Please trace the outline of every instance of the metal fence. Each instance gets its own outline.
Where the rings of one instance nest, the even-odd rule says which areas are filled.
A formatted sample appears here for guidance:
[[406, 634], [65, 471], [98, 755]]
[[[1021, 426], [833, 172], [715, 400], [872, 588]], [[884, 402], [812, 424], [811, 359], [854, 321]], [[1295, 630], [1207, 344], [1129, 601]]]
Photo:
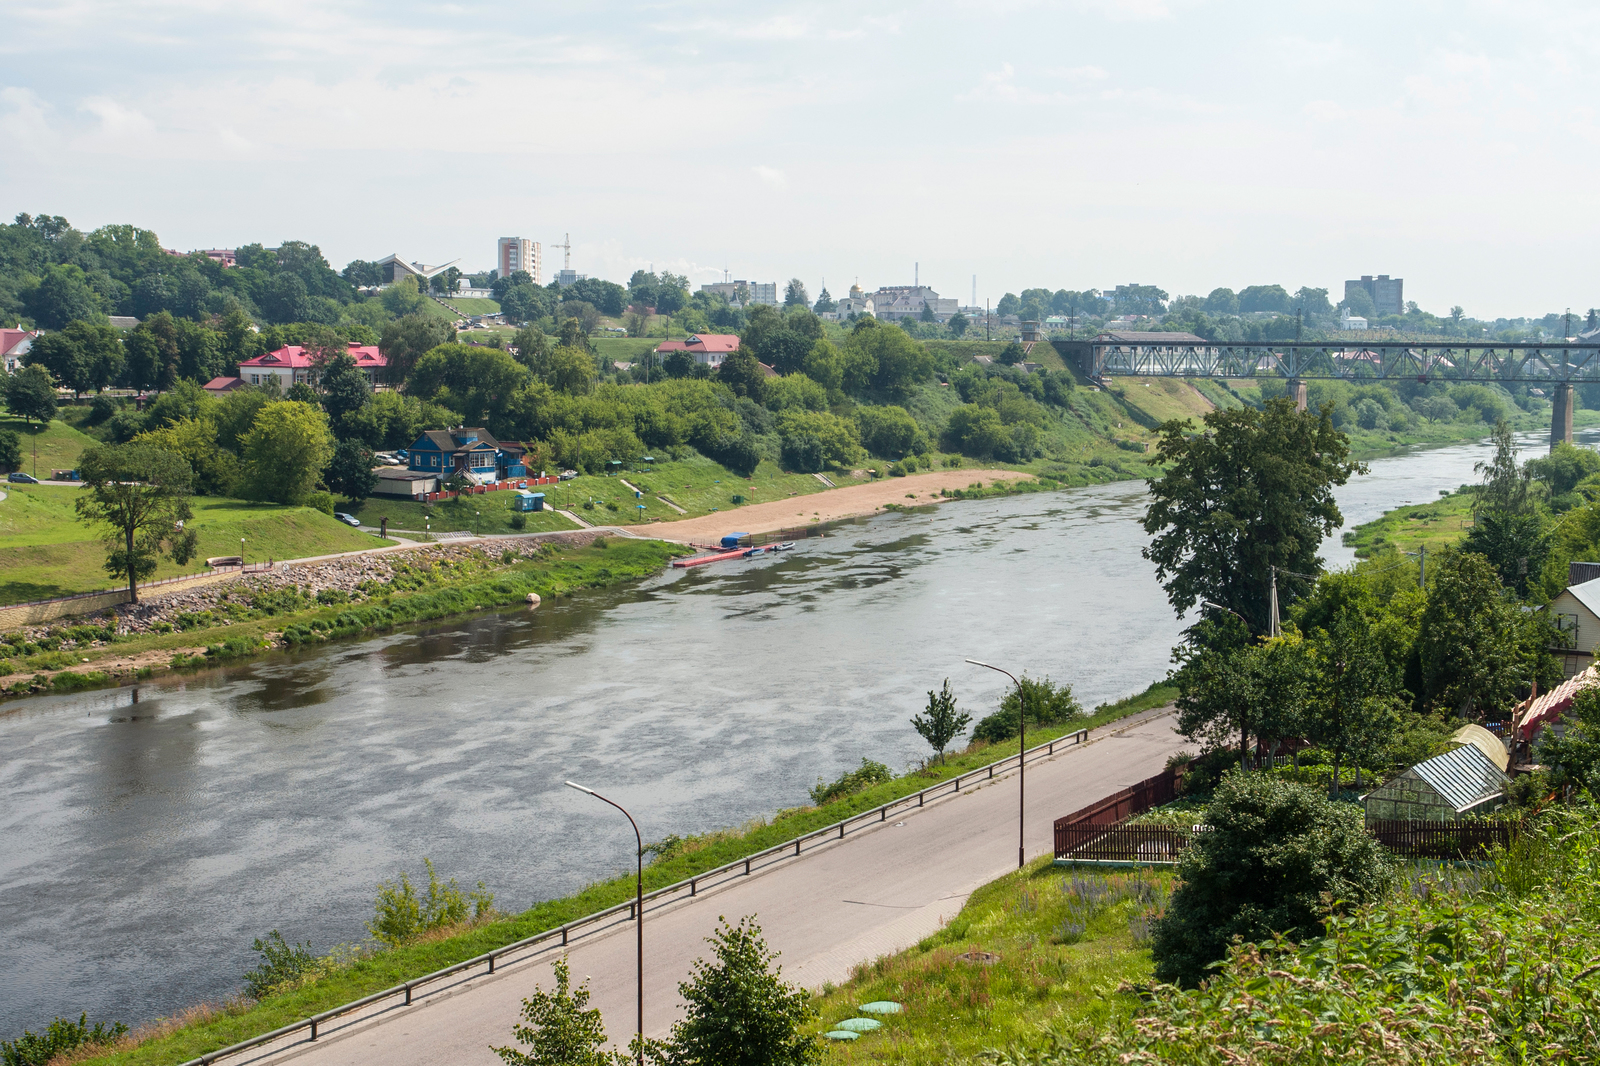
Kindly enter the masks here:
[[[1080, 745], [1087, 740], [1088, 728], [1042, 743], [1018, 755], [1011, 755], [906, 796], [794, 838], [754, 854], [643, 895], [645, 910], [658, 909], [683, 898], [696, 896], [699, 888], [724, 884], [801, 855], [804, 850], [844, 838], [848, 832], [884, 822], [892, 811], [921, 807], [929, 800], [959, 792], [963, 787], [986, 781], [1023, 761], [1033, 761], [1053, 755], [1056, 746]], [[408, 1006], [418, 988], [481, 966], [492, 975], [498, 962], [511, 955], [555, 945], [567, 946], [574, 939], [595, 935], [636, 917], [634, 899], [595, 913], [290, 1024], [273, 1031], [191, 1059], [181, 1066], [206, 1066], [218, 1060], [308, 1029], [310, 1040], [317, 1040], [320, 1028], [340, 1016], [382, 1000], [401, 997]]]
[[[138, 587], [141, 591], [178, 582], [190, 581], [202, 577], [233, 573], [256, 573], [270, 571], [274, 567], [269, 562], [239, 566], [222, 566], [200, 570], [164, 579], [139, 582]], [[128, 592], [127, 585], [63, 596], [1, 605], [4, 609], [69, 602], [83, 599]]]

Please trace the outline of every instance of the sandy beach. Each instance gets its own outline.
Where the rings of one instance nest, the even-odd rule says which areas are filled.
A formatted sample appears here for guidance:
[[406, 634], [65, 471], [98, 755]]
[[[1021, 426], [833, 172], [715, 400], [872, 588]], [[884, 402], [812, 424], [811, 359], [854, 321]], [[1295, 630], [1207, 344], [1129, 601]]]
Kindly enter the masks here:
[[878, 513], [889, 504], [913, 505], [940, 502], [940, 490], [964, 489], [976, 482], [1023, 479], [1031, 476], [1023, 472], [995, 469], [959, 469], [916, 474], [901, 478], [889, 478], [782, 500], [744, 506], [697, 518], [624, 527], [643, 536], [675, 541], [705, 543], [732, 532], [762, 533]]

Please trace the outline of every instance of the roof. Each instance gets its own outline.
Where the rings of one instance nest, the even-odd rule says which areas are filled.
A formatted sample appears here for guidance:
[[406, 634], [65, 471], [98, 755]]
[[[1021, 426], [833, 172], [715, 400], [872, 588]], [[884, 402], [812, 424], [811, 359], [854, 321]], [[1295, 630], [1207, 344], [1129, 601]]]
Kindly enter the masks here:
[[202, 387], [209, 392], [227, 392], [244, 386], [243, 378], [234, 376], [220, 376], [214, 378]]
[[1506, 770], [1509, 764], [1509, 753], [1500, 739], [1480, 725], [1470, 723], [1463, 726], [1452, 735], [1451, 741], [1460, 744], [1469, 744], [1479, 749], [1502, 771]]
[[[452, 453], [460, 451], [469, 451], [485, 447], [495, 449], [499, 448], [498, 442], [485, 429], [470, 427], [459, 427], [453, 430], [433, 430], [425, 431], [423, 436], [433, 443], [441, 452]], [[460, 440], [467, 434], [473, 435], [476, 439], [469, 441]]]
[[1418, 764], [1412, 768], [1416, 775], [1435, 790], [1458, 814], [1502, 792], [1510, 779], [1476, 746], [1468, 744]]
[[12, 328], [0, 329], [0, 356], [12, 354], [13, 350], [37, 337], [38, 332]]
[[1210, 343], [1198, 336], [1187, 332], [1106, 331], [1097, 335], [1094, 340], [1104, 342], [1139, 344], [1188, 345]]
[[[239, 366], [270, 369], [281, 368], [307, 368], [313, 366], [313, 359], [302, 346], [287, 346], [264, 355], [240, 362]], [[387, 359], [376, 346], [357, 344], [351, 341], [347, 353], [354, 358], [358, 367], [365, 369], [386, 367]]]
[[1563, 591], [1569, 594], [1592, 613], [1600, 618], [1600, 579], [1596, 579], [1569, 586]]
[[1518, 739], [1528, 741], [1548, 724], [1558, 718], [1572, 703], [1578, 691], [1600, 682], [1600, 671], [1592, 663], [1587, 669], [1564, 682], [1544, 695], [1531, 697], [1513, 709], [1512, 718]]
[[376, 469], [376, 474], [380, 479], [412, 481], [437, 479], [437, 473], [412, 471], [402, 467], [385, 466]]

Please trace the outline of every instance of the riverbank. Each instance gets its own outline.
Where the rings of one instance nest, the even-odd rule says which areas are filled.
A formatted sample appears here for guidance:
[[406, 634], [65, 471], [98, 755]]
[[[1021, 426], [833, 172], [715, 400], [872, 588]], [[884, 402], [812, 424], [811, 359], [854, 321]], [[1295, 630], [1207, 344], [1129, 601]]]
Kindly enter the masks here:
[[1016, 483], [1030, 480], [1034, 476], [1025, 471], [991, 468], [950, 470], [890, 478], [836, 488], [802, 498], [747, 505], [733, 511], [680, 520], [624, 528], [639, 535], [683, 542], [709, 542], [731, 532], [767, 533], [874, 515], [897, 506], [916, 506], [984, 495], [985, 489], [1008, 491]]
[[421, 546], [401, 552], [389, 550], [275, 569], [108, 611], [69, 623], [24, 628], [4, 635], [0, 650], [0, 676], [18, 678], [0, 686], [0, 698], [79, 690], [238, 661], [275, 650], [383, 632], [397, 627], [525, 602], [531, 592], [543, 600], [652, 575], [685, 549], [662, 541], [613, 537], [593, 530], [462, 545]]
[[[562, 898], [545, 901], [515, 916], [500, 915], [490, 922], [464, 925], [449, 935], [384, 951], [370, 952], [371, 945], [343, 949], [344, 962], [320, 963], [320, 976], [257, 1002], [235, 999], [191, 1008], [177, 1021], [161, 1021], [142, 1028], [111, 1052], [85, 1061], [120, 1066], [154, 1066], [181, 1062], [495, 949], [627, 901], [635, 891], [632, 874], [621, 874]], [[671, 836], [650, 846], [654, 859], [645, 871], [646, 890], [663, 887], [748, 856], [892, 800], [908, 796], [959, 774], [966, 775], [1014, 752], [1013, 741], [996, 745], [974, 744], [939, 765], [927, 766], [824, 805], [791, 809], [735, 828], [683, 838]], [[1159, 713], [1171, 700], [1172, 690], [1159, 682], [1138, 695], [1098, 707], [1093, 714], [1029, 738], [1035, 744], [1082, 729], [1108, 725], [1142, 712]]]

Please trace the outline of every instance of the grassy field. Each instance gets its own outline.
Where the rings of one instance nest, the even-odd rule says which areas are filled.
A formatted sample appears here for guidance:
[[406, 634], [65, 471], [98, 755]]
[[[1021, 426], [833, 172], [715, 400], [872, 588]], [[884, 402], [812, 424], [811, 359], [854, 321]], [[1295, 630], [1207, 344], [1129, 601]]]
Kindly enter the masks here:
[[[0, 429], [16, 431], [20, 436], [23, 462], [21, 470], [44, 479], [50, 479], [56, 470], [69, 470], [75, 467], [83, 448], [100, 443], [60, 419], [53, 420], [41, 431], [37, 422], [30, 427], [22, 419], [8, 413], [0, 413]], [[35, 447], [38, 455], [35, 461]]]
[[[526, 523], [521, 531], [511, 525], [510, 501], [516, 495], [512, 489], [432, 504], [403, 500], [370, 498], [350, 512], [365, 524], [377, 526], [385, 516], [392, 530], [423, 531], [429, 529], [434, 532], [467, 530], [479, 534], [498, 534], [546, 532], [579, 528], [562, 516], [550, 510], [525, 514]], [[537, 487], [532, 491], [547, 491], [549, 486]]]
[[[736, 513], [739, 506], [788, 498], [826, 490], [825, 484], [809, 474], [785, 473], [771, 461], [763, 461], [750, 479], [741, 479], [713, 460], [697, 457], [680, 461], [666, 461], [615, 476], [582, 475], [570, 481], [543, 488], [551, 505], [567, 509], [596, 524], [634, 524], [655, 519], [666, 521], [703, 515], [713, 512]], [[840, 486], [861, 481], [846, 474], [829, 473], [830, 480]], [[683, 515], [663, 502], [663, 496], [688, 513]], [[644, 495], [639, 499], [624, 481], [638, 487]], [[805, 517], [797, 515], [795, 524], [804, 524]], [[594, 508], [584, 507], [592, 499]]]
[[[877, 1016], [884, 1025], [853, 1040], [826, 1041], [825, 1063], [922, 1063], [975, 1061], [980, 1051], [1036, 1038], [1041, 1025], [1102, 1024], [1133, 1015], [1140, 1001], [1136, 993], [1117, 991], [1123, 983], [1149, 982], [1153, 971], [1147, 935], [1151, 918], [1160, 912], [1172, 887], [1169, 871], [1139, 870], [1110, 873], [1057, 870], [1046, 857], [975, 892], [953, 922], [909, 951], [858, 966], [850, 982], [815, 999], [820, 1032], [859, 1014], [861, 1004], [886, 1000], [902, 1004], [901, 1013]], [[979, 951], [999, 957], [989, 962], [968, 961]]]
[[[0, 605], [113, 587], [119, 583], [104, 572], [105, 549], [96, 531], [76, 520], [73, 504], [83, 489], [58, 486], [6, 485], [7, 498], [0, 502]], [[199, 496], [190, 501], [195, 516], [188, 526], [199, 533], [199, 561], [181, 568], [163, 561], [154, 579], [203, 570], [206, 556], [239, 555], [242, 536], [247, 560], [284, 559], [369, 548], [389, 543], [356, 530], [314, 510]]]
[[446, 302], [458, 309], [466, 316], [493, 314], [498, 314], [501, 309], [497, 301], [490, 298], [470, 298], [450, 296], [445, 296]]
[[[298, 989], [187, 1025], [131, 1048], [85, 1060], [106, 1066], [159, 1066], [182, 1061], [457, 962], [627, 900], [634, 891], [631, 874], [597, 883], [571, 896], [543, 902], [525, 912], [439, 940], [382, 952], [347, 966]], [[934, 783], [992, 762], [1005, 752], [987, 745], [973, 745], [940, 765], [906, 775], [820, 807], [800, 807], [738, 829], [715, 832], [679, 841], [645, 868], [646, 889], [664, 886], [738, 859], [900, 797], [912, 795]], [[1049, 733], [1041, 730], [1036, 743], [1087, 726], [1100, 725], [1170, 701], [1173, 691], [1160, 682], [1141, 693], [1097, 708], [1093, 715]], [[1107, 930], [1100, 954], [1110, 945], [1123, 944], [1125, 960], [1093, 970], [1086, 966], [1071, 972], [1104, 974], [1099, 980], [1114, 985], [1113, 973], [1136, 976], [1148, 970], [1148, 953], [1116, 939], [1120, 913], [1100, 917], [1090, 931]], [[561, 554], [589, 565], [602, 558], [611, 573], [629, 550], [662, 549], [660, 542], [614, 542], [607, 550], [585, 549]], [[982, 936], [986, 945], [1009, 945], [1012, 929], [966, 924], [959, 937]], [[998, 898], [1004, 907], [1006, 889], [990, 886], [968, 903], [968, 912]], [[834, 1022], [852, 993], [847, 991], [822, 1000]], [[1046, 883], [1050, 875], [1036, 866], [1026, 871], [1030, 889]], [[1079, 953], [1086, 964], [1094, 952], [1085, 946]], [[1056, 905], [1050, 900], [1049, 918], [1055, 920]], [[911, 999], [903, 989], [895, 998]]]
[[1458, 543], [1472, 526], [1472, 493], [1456, 492], [1427, 503], [1399, 507], [1370, 522], [1358, 526], [1342, 535], [1344, 544], [1353, 547], [1358, 558], [1367, 558], [1378, 552], [1392, 547], [1402, 552], [1416, 552], [1420, 546], [1433, 551]]
[[590, 342], [598, 355], [610, 361], [635, 362], [646, 353], [653, 351], [663, 340], [659, 338], [636, 338], [612, 336], [591, 338]]

